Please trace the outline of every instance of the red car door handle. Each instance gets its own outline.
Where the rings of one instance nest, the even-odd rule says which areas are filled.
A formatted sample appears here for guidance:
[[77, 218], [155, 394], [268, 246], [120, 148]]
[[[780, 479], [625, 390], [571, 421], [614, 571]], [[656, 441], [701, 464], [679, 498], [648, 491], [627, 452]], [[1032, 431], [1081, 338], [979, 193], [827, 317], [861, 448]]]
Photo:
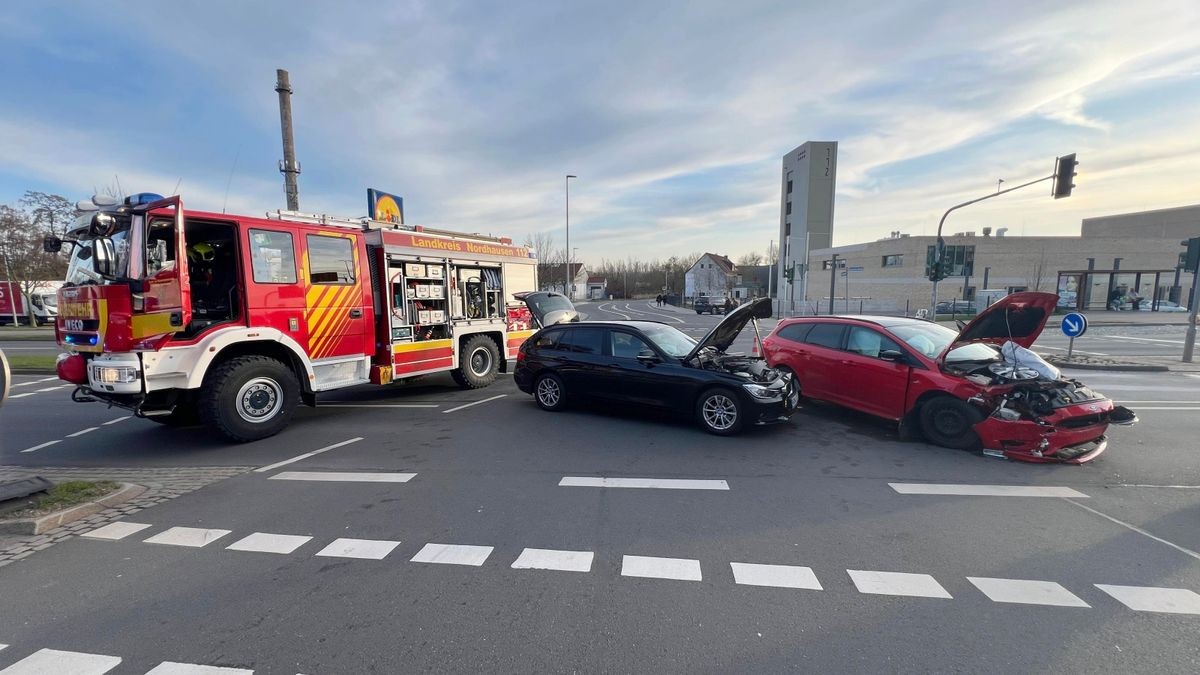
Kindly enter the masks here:
[[855, 365], [853, 361], [847, 360], [842, 360], [840, 361], [841, 365], [845, 365], [850, 366]]

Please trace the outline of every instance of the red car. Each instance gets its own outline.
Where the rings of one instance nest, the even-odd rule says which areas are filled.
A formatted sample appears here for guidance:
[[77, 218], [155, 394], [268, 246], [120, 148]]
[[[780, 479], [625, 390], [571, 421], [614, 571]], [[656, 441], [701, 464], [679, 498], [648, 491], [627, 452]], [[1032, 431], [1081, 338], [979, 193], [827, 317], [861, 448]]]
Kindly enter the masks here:
[[769, 366], [793, 372], [804, 396], [824, 400], [899, 422], [903, 437], [918, 429], [930, 442], [949, 448], [982, 449], [985, 454], [1025, 461], [1083, 463], [1094, 459], [1106, 449], [1108, 424], [1134, 424], [1135, 414], [1072, 379], [1051, 378], [1030, 353], [1022, 365], [1019, 350], [1000, 348], [1009, 341], [1027, 349], [1037, 339], [1057, 304], [1055, 293], [1023, 292], [1007, 296], [982, 312], [958, 332], [925, 320], [880, 316], [808, 317], [782, 320], [762, 344]]

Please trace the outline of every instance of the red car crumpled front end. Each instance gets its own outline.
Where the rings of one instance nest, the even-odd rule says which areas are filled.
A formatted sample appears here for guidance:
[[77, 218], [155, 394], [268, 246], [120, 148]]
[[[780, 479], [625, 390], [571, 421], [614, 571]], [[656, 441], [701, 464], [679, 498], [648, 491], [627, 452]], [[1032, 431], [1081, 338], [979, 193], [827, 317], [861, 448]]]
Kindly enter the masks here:
[[1001, 397], [999, 405], [984, 420], [974, 426], [986, 454], [1000, 456], [1019, 461], [1082, 464], [1094, 459], [1103, 453], [1107, 446], [1106, 433], [1110, 424], [1136, 424], [1137, 418], [1133, 413], [1105, 398], [1085, 402], [1060, 405], [1051, 395], [1040, 401], [1037, 409], [1027, 405], [1018, 413], [1007, 397]]

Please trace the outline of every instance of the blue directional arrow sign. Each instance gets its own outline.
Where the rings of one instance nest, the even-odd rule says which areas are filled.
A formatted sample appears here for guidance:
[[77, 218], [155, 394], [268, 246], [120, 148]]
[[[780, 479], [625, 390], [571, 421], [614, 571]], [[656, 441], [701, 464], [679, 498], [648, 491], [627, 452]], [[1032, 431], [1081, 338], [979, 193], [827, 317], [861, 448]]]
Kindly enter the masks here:
[[1061, 329], [1064, 335], [1070, 338], [1074, 338], [1082, 336], [1087, 331], [1088, 323], [1086, 318], [1082, 313], [1072, 312], [1063, 317], [1061, 325]]

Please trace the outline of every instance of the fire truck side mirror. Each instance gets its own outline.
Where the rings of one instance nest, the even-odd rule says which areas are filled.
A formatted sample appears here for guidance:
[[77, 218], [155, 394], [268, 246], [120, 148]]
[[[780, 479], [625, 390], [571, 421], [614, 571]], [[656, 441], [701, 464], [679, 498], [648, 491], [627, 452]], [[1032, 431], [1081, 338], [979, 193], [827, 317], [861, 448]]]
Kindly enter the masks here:
[[46, 253], [58, 253], [62, 250], [63, 242], [61, 239], [53, 235], [49, 235], [43, 238], [43, 251]]
[[93, 253], [92, 261], [94, 271], [101, 276], [111, 278], [115, 276], [116, 264], [116, 250], [112, 240], [105, 237], [94, 239], [92, 247]]

